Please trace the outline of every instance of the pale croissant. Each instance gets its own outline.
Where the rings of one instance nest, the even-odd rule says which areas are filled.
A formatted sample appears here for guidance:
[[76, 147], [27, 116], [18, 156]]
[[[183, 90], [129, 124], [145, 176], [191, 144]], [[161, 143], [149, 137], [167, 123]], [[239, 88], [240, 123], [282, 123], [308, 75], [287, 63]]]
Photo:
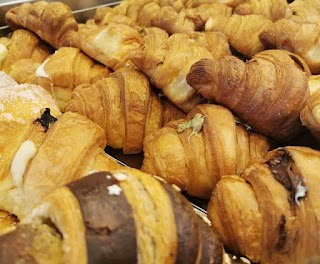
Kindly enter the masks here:
[[222, 56], [230, 54], [229, 46], [224, 35], [220, 33], [208, 32], [196, 32], [188, 34], [174, 34], [169, 37], [166, 32], [158, 28], [150, 28], [143, 30], [144, 38], [143, 49], [138, 50], [131, 59], [139, 69], [143, 71], [149, 77], [152, 84], [156, 87], [162, 90], [165, 96], [171, 100], [174, 104], [186, 112], [190, 111], [194, 106], [204, 101], [186, 82], [185, 78], [192, 64], [202, 58], [218, 58]]
[[255, 164], [246, 169], [241, 176], [225, 176], [217, 184], [212, 194], [208, 207], [208, 216], [212, 223], [213, 228], [217, 231], [227, 248], [236, 255], [245, 256], [255, 263], [291, 263], [295, 264], [306, 263], [318, 263], [320, 258], [319, 228], [320, 224], [317, 214], [319, 210], [319, 194], [318, 187], [320, 179], [318, 171], [320, 170], [320, 152], [304, 147], [287, 147], [274, 150], [267, 154], [265, 163]]
[[127, 154], [138, 153], [142, 151], [143, 141], [146, 135], [159, 128], [166, 122], [174, 118], [179, 118], [184, 116], [183, 112], [175, 107], [166, 105], [162, 103], [161, 99], [151, 90], [149, 80], [144, 74], [137, 70], [128, 68], [122, 68], [111, 74], [110, 78], [105, 78], [92, 85], [83, 85], [76, 87], [72, 95], [72, 98], [66, 107], [66, 111], [72, 111], [82, 114], [101, 126], [106, 131], [107, 142], [108, 146], [119, 149], [123, 149], [123, 152]]
[[223, 175], [241, 173], [246, 166], [256, 160], [258, 160], [266, 154], [270, 146], [266, 138], [257, 134], [249, 132], [240, 124], [237, 124], [232, 114], [227, 108], [216, 105], [203, 104], [197, 106], [187, 115], [186, 119], [182, 119], [170, 122], [162, 128], [155, 131], [146, 137], [144, 144], [144, 157], [142, 171], [162, 177], [171, 184], [175, 184], [190, 195], [203, 198], [209, 198], [215, 185]]
[[[290, 19], [300, 23], [306, 23], [319, 24], [320, 22], [320, 9], [317, 9], [317, 4], [315, 0], [296, 0], [289, 4], [289, 7], [292, 13], [292, 15]], [[318, 5], [319, 7], [319, 2]]]
[[306, 105], [309, 94], [308, 84], [306, 75], [301, 69], [297, 67], [294, 61], [289, 54], [284, 51], [275, 50], [269, 50], [258, 54], [248, 62], [244, 62], [236, 57], [228, 56], [215, 60], [203, 59], [193, 65], [187, 77], [187, 82], [198, 92], [206, 98], [214, 101], [227, 107], [231, 110], [243, 121], [249, 125], [257, 132], [275, 139], [279, 141], [287, 141], [298, 135], [302, 130], [302, 125], [299, 118], [300, 112]]
[[43, 63], [35, 62], [32, 60], [21, 60], [13, 64], [8, 74], [14, 78], [18, 83], [31, 83], [40, 85], [50, 92], [56, 101], [61, 110], [64, 110], [65, 106], [70, 99], [73, 89], [77, 86], [81, 84], [93, 83], [102, 78], [109, 76], [110, 70], [106, 67], [98, 63], [80, 51], [79, 49], [70, 47], [62, 47], [55, 52], [52, 56], [47, 57]]

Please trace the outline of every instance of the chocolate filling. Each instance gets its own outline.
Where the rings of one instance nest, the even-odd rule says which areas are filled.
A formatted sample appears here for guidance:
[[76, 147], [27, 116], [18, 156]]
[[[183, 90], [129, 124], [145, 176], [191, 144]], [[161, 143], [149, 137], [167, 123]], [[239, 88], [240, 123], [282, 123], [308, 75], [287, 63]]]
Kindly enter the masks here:
[[35, 122], [39, 122], [45, 129], [45, 132], [49, 129], [50, 125], [56, 122], [57, 120], [57, 118], [56, 118], [50, 114], [50, 108], [45, 108], [45, 109], [42, 113], [41, 117], [35, 120]]
[[280, 252], [283, 248], [284, 250], [285, 243], [286, 245], [287, 234], [285, 226], [286, 224], [286, 219], [285, 215], [282, 215], [281, 218], [280, 222], [278, 226], [278, 240], [276, 246], [276, 247]]
[[305, 186], [302, 176], [298, 173], [296, 167], [295, 169], [294, 163], [289, 153], [283, 149], [277, 151], [273, 157], [265, 163], [269, 166], [275, 179], [280, 183], [290, 192], [288, 199], [291, 206], [295, 206], [295, 197], [298, 187], [298, 185]]

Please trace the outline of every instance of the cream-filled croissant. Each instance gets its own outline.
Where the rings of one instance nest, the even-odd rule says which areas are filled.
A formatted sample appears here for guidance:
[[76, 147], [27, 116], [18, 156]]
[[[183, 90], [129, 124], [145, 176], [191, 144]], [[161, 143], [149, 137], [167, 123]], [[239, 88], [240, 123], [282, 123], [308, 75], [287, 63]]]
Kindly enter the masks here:
[[187, 83], [185, 78], [192, 64], [202, 58], [218, 58], [225, 55], [230, 54], [229, 46], [224, 35], [220, 33], [208, 32], [196, 32], [188, 34], [175, 34], [170, 36], [164, 31], [158, 28], [148, 28], [144, 30], [144, 40], [143, 49], [138, 50], [131, 59], [137, 66], [141, 70], [149, 77], [152, 84], [156, 87], [162, 90], [165, 96], [173, 102], [177, 106], [187, 113], [196, 105], [203, 102], [203, 98], [199, 95]]
[[241, 16], [243, 15], [234, 14], [230, 17], [224, 16], [211, 17], [206, 23], [205, 28], [206, 31], [216, 31], [223, 32], [226, 36], [230, 45], [237, 51], [248, 58], [252, 57], [259, 52], [263, 51], [265, 48], [259, 38], [259, 34], [268, 27], [272, 25], [271, 20], [261, 15], [254, 15], [256, 14]]
[[281, 19], [271, 25], [263, 30], [259, 36], [260, 39], [266, 48], [274, 48], [288, 50], [297, 54], [303, 58], [306, 62], [310, 69], [313, 74], [316, 74], [320, 73], [320, 55], [319, 51], [320, 43], [319, 37], [320, 31], [320, 26], [317, 24], [306, 23], [302, 23], [287, 19]]
[[67, 103], [71, 98], [72, 91], [77, 86], [83, 84], [88, 84], [93, 83], [102, 78], [109, 76], [110, 70], [106, 67], [98, 63], [83, 53], [78, 48], [66, 47], [62, 47], [55, 52], [52, 56], [47, 57], [45, 61], [41, 63], [30, 59], [22, 60], [18, 61], [11, 66], [11, 70], [7, 73], [20, 83], [31, 83], [40, 85], [46, 89], [53, 96], [61, 110], [64, 110]]
[[266, 138], [255, 133], [249, 132], [240, 124], [236, 124], [236, 120], [227, 108], [217, 105], [203, 104], [195, 107], [187, 116], [186, 119], [182, 119], [170, 122], [162, 128], [155, 131], [146, 137], [144, 144], [144, 157], [142, 171], [162, 177], [169, 183], [175, 184], [192, 196], [204, 198], [209, 198], [215, 185], [223, 175], [241, 173], [246, 166], [251, 163], [262, 158], [267, 152], [270, 146]]
[[215, 60], [203, 59], [193, 65], [187, 77], [187, 82], [198, 92], [206, 98], [214, 101], [227, 107], [231, 110], [244, 122], [250, 126], [259, 133], [273, 138], [279, 141], [287, 141], [295, 137], [301, 132], [303, 127], [299, 117], [301, 111], [306, 105], [309, 94], [307, 77], [295, 61], [297, 57], [283, 51], [275, 50], [268, 50], [257, 54], [254, 58], [249, 61], [245, 62], [233, 56], [228, 56]]
[[255, 263], [318, 263], [320, 258], [320, 247], [319, 236], [320, 224], [318, 216], [319, 208], [319, 192], [318, 188], [320, 179], [319, 175], [320, 165], [320, 152], [304, 147], [285, 147], [269, 152], [264, 163], [251, 165], [241, 176], [225, 176], [218, 182], [210, 200], [208, 210], [208, 216], [212, 223], [213, 227], [218, 233], [227, 248], [237, 255], [244, 255]]
[[218, 238], [205, 222], [196, 215], [188, 201], [179, 193], [169, 185], [157, 180], [150, 175], [131, 169], [120, 169], [109, 172], [94, 173], [60, 188], [45, 198], [40, 205], [33, 210], [31, 214], [24, 218], [14, 231], [0, 237], [0, 259], [6, 259], [6, 263], [24, 262], [31, 258], [38, 263], [68, 263], [72, 264], [89, 263], [152, 263], [156, 264], [181, 263], [209, 263], [220, 264], [224, 263], [223, 247]]
[[122, 149], [125, 154], [139, 153], [142, 151], [144, 138], [153, 131], [159, 128], [172, 119], [184, 117], [183, 112], [169, 103], [164, 103], [155, 92], [151, 90], [148, 78], [141, 72], [135, 69], [124, 67], [111, 74], [109, 78], [105, 78], [92, 85], [87, 84], [76, 87], [72, 95], [72, 98], [66, 107], [66, 111], [76, 112], [82, 114], [101, 126], [105, 131], [107, 139], [107, 144], [113, 148]]
[[32, 61], [41, 63], [52, 53], [51, 48], [44, 43], [39, 37], [30, 31], [22, 29], [17, 30], [13, 31], [11, 37], [4, 37], [0, 38], [0, 69], [5, 72], [10, 72], [11, 66], [19, 60], [28, 59], [32, 60]]

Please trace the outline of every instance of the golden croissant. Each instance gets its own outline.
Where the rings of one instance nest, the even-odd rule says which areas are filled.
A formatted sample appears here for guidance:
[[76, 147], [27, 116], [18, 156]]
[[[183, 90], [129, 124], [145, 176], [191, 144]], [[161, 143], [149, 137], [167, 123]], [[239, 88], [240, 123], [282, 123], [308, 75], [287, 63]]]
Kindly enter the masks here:
[[291, 15], [291, 11], [288, 4], [286, 0], [247, 0], [247, 1], [241, 4], [236, 7], [235, 8], [233, 12], [236, 14], [243, 15], [248, 15], [253, 14], [262, 15], [272, 21], [276, 21], [283, 18], [290, 17]]
[[69, 44], [80, 49], [89, 56], [110, 68], [116, 70], [129, 64], [130, 66], [130, 58], [131, 54], [142, 47], [142, 37], [137, 30], [125, 24], [118, 24], [114, 22], [110, 22], [109, 24], [100, 26], [96, 24], [90, 23], [82, 25], [79, 25], [79, 30], [69, 35]]
[[127, 154], [138, 153], [142, 151], [143, 141], [146, 135], [159, 128], [166, 122], [174, 118], [179, 118], [184, 116], [183, 112], [175, 107], [167, 104], [163, 104], [161, 100], [150, 88], [150, 84], [148, 79], [144, 74], [137, 70], [125, 67], [118, 70], [111, 74], [109, 78], [105, 78], [92, 85], [83, 85], [76, 87], [72, 95], [72, 98], [67, 105], [65, 110], [79, 113], [87, 117], [99, 125], [105, 130], [107, 139], [107, 144], [114, 148], [121, 148]]
[[203, 104], [197, 106], [187, 115], [186, 119], [182, 119], [170, 122], [165, 126], [147, 136], [144, 143], [144, 158], [142, 167], [142, 171], [162, 177], [168, 182], [176, 185], [189, 194], [193, 196], [204, 198], [209, 198], [215, 185], [223, 175], [241, 173], [247, 165], [263, 157], [267, 152], [270, 146], [266, 138], [255, 133], [248, 132], [241, 124], [236, 124], [236, 121], [231, 112], [226, 108], [218, 105]]
[[68, 35], [72, 32], [78, 30], [78, 25], [69, 6], [61, 2], [54, 2], [50, 3], [43, 1], [39, 1], [34, 3], [25, 3], [10, 9], [5, 15], [5, 21], [13, 31], [20, 28], [25, 28], [35, 33], [43, 40], [50, 44], [57, 49], [68, 44]]
[[206, 22], [205, 27], [205, 31], [216, 31], [223, 32], [226, 36], [230, 45], [237, 51], [241, 54], [248, 58], [252, 57], [257, 53], [263, 51], [265, 48], [259, 38], [259, 34], [268, 27], [272, 25], [271, 20], [261, 15], [248, 15], [242, 16], [234, 13], [231, 17], [223, 16], [212, 17]]
[[47, 57], [43, 63], [36, 62], [30, 59], [28, 60], [22, 60], [18, 61], [11, 66], [11, 70], [7, 73], [20, 83], [31, 83], [40, 85], [50, 92], [56, 101], [61, 110], [64, 110], [65, 106], [70, 99], [73, 89], [77, 86], [81, 84], [93, 83], [102, 78], [109, 76], [110, 70], [106, 67], [98, 63], [80, 51], [79, 49], [70, 47], [62, 47], [55, 52], [52, 56]]
[[304, 147], [285, 147], [274, 150], [267, 154], [265, 162], [253, 165], [246, 169], [241, 176], [225, 176], [217, 184], [212, 194], [208, 207], [208, 216], [212, 223], [213, 227], [219, 234], [225, 246], [235, 254], [245, 256], [255, 263], [318, 263], [320, 258], [319, 228], [320, 224], [318, 216], [319, 208], [319, 185], [320, 155], [318, 151]]
[[312, 73], [316, 74], [320, 73], [320, 68], [319, 49], [320, 41], [319, 37], [320, 31], [320, 27], [318, 24], [304, 23], [295, 22], [295, 21], [287, 19], [281, 19], [271, 25], [261, 32], [259, 38], [266, 48], [274, 48], [288, 50], [295, 53], [303, 58], [309, 67]]
[[50, 48], [41, 40], [40, 40], [38, 36], [31, 32], [23, 29], [19, 29], [14, 31], [10, 37], [4, 37], [0, 38], [0, 69], [5, 72], [10, 72], [12, 65], [18, 61], [24, 59], [31, 59], [32, 61], [42, 63], [52, 52]]
[[14, 263], [27, 261], [30, 257], [38, 263], [68, 263], [72, 264], [99, 263], [152, 263], [156, 264], [183, 263], [224, 263], [223, 247], [218, 238], [210, 227], [196, 214], [188, 201], [178, 192], [169, 185], [137, 170], [123, 168], [109, 172], [94, 173], [58, 189], [44, 199], [40, 205], [33, 210], [31, 214], [23, 218], [15, 230], [0, 237], [0, 258], [8, 260]]
[[186, 112], [190, 111], [197, 104], [203, 102], [203, 98], [200, 96], [186, 83], [185, 78], [192, 64], [202, 58], [218, 58], [225, 55], [230, 54], [229, 46], [224, 35], [220, 33], [208, 32], [196, 32], [188, 34], [174, 34], [169, 37], [166, 32], [158, 28], [148, 28], [143, 31], [144, 37], [144, 41], [143, 48], [134, 53], [131, 59], [139, 69], [143, 71], [149, 77], [152, 84], [156, 87], [162, 90], [165, 96], [173, 102], [177, 106]]
[[13, 215], [5, 211], [0, 210], [0, 236], [2, 236], [4, 234], [14, 230], [16, 226], [16, 225], [19, 221], [16, 216]]
[[310, 95], [308, 99], [307, 104], [300, 114], [300, 118], [302, 122], [303, 125], [307, 127], [319, 144], [320, 142], [320, 108], [319, 110], [320, 104], [320, 76], [318, 75], [314, 75], [316, 76], [311, 76], [308, 80], [309, 87], [310, 91]]
[[254, 58], [249, 61], [245, 62], [233, 56], [228, 56], [215, 60], [203, 59], [193, 65], [187, 77], [187, 82], [198, 92], [206, 98], [214, 101], [227, 107], [232, 111], [245, 123], [252, 127], [254, 131], [280, 141], [287, 141], [298, 135], [303, 129], [299, 116], [301, 111], [306, 105], [309, 94], [308, 83], [306, 75], [296, 64], [289, 54], [284, 51], [275, 50], [269, 50], [258, 54]]
[[302, 23], [306, 23], [319, 24], [320, 22], [320, 10], [318, 9], [317, 8], [317, 4], [315, 0], [296, 0], [289, 4], [289, 7], [292, 13], [292, 15], [289, 19]]

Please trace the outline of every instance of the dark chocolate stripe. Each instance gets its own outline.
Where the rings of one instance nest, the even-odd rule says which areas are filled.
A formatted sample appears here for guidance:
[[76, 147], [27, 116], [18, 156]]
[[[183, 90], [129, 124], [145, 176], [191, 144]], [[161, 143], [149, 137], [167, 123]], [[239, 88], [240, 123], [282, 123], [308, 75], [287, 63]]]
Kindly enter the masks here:
[[180, 194], [167, 184], [163, 182], [161, 182], [170, 199], [174, 213], [177, 231], [178, 241], [178, 247], [176, 261], [177, 264], [195, 264], [197, 259], [199, 246], [200, 232], [195, 213], [193, 211], [192, 207], [188, 201]]
[[118, 183], [114, 178], [106, 177], [112, 175], [108, 172], [98, 172], [90, 175], [75, 182], [71, 183], [67, 186], [77, 199], [80, 205], [86, 229], [86, 238], [88, 258], [88, 263], [137, 263], [137, 253], [136, 228], [131, 207], [122, 191], [119, 195], [110, 195], [107, 187]]
[[213, 231], [211, 227], [206, 224], [200, 217], [198, 217], [198, 221], [200, 229], [201, 236], [202, 242], [202, 250], [201, 255], [200, 264], [222, 264], [223, 262], [223, 248], [219, 238], [217, 234]]

